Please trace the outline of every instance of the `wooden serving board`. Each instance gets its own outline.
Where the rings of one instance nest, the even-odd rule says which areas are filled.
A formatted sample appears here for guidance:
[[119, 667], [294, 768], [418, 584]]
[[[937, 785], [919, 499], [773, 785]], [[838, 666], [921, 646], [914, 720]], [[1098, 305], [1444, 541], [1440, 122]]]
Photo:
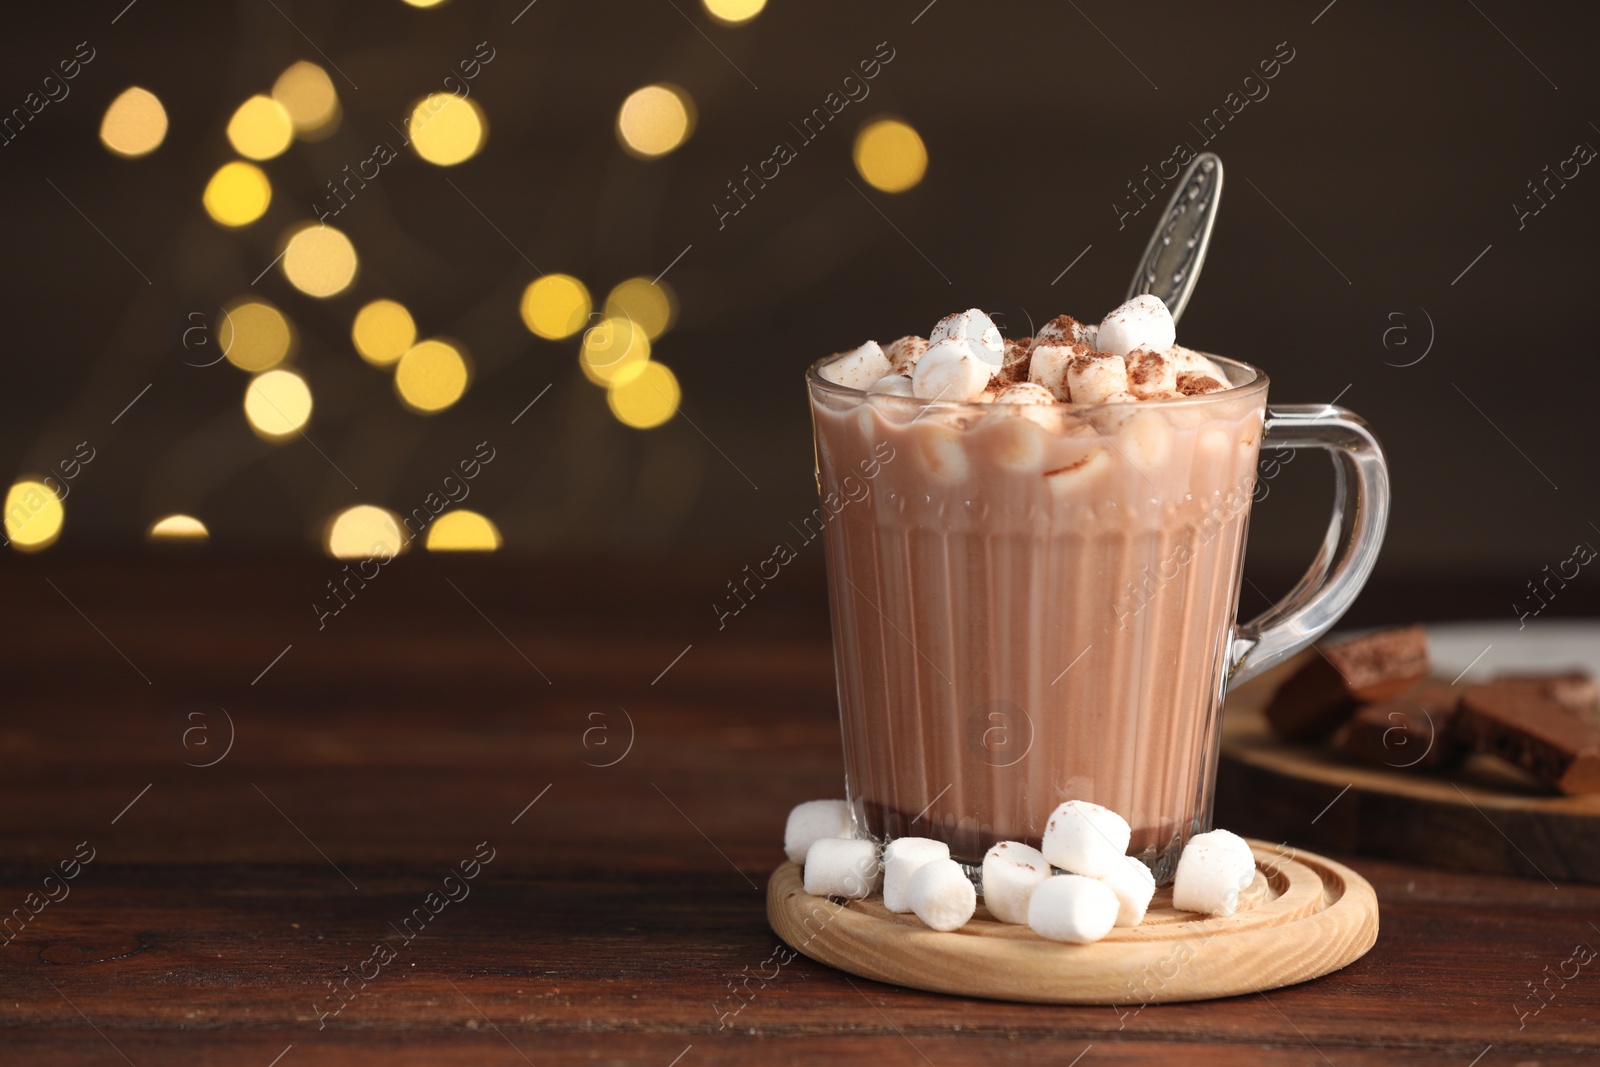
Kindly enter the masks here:
[[768, 883], [767, 908], [770, 925], [790, 946], [813, 959], [864, 978], [930, 991], [1002, 1000], [1079, 1005], [1142, 1004], [1223, 998], [1302, 982], [1344, 967], [1372, 948], [1378, 933], [1378, 906], [1372, 887], [1356, 873], [1333, 861], [1256, 841], [1257, 876], [1232, 917], [1210, 918], [1172, 909], [1170, 888], [1159, 889], [1141, 926], [1115, 929], [1102, 941], [1089, 945], [1063, 944], [1038, 937], [1028, 927], [996, 922], [980, 902], [975, 917], [957, 932], [937, 932], [926, 927], [914, 916], [888, 912], [879, 895], [858, 902], [811, 896], [803, 890], [801, 866], [791, 862], [777, 868]]
[[1556, 796], [1516, 768], [1489, 757], [1471, 757], [1461, 768], [1443, 772], [1419, 772], [1373, 766], [1330, 745], [1289, 744], [1270, 734], [1263, 713], [1266, 702], [1287, 674], [1315, 652], [1309, 651], [1245, 684], [1229, 696], [1224, 712], [1215, 824], [1261, 838], [1344, 852], [1357, 852], [1468, 870], [1600, 883], [1600, 795], [1583, 797]]

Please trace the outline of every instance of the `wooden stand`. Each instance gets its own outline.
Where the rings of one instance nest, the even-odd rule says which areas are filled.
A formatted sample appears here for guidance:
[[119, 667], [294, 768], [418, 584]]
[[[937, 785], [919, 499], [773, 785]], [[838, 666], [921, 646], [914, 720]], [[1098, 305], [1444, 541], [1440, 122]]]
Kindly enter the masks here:
[[1371, 886], [1353, 870], [1321, 857], [1252, 841], [1257, 861], [1257, 880], [1242, 894], [1238, 912], [1227, 918], [1210, 918], [1172, 909], [1170, 889], [1159, 889], [1143, 925], [1116, 929], [1102, 941], [1084, 946], [1042, 940], [1027, 927], [996, 922], [980, 903], [975, 918], [957, 932], [933, 932], [914, 916], [889, 913], [878, 896], [857, 902], [805, 894], [799, 864], [785, 863], [774, 872], [768, 884], [767, 907], [770, 926], [793, 948], [816, 960], [861, 977], [924, 990], [993, 999], [1062, 1004], [1139, 1004], [1200, 1000], [1245, 994], [1306, 981], [1348, 965], [1372, 947], [1378, 934], [1378, 906]]

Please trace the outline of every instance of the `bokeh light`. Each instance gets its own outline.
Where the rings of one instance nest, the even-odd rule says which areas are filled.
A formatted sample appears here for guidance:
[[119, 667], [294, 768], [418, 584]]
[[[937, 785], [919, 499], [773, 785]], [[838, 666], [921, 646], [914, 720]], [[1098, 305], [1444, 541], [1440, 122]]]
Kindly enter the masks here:
[[271, 96], [287, 111], [298, 136], [306, 140], [321, 140], [334, 132], [342, 115], [337, 93], [331, 79], [322, 67], [307, 61], [299, 61], [287, 68], [274, 83]]
[[416, 8], [425, 9], [440, 6], [446, 0], [403, 0], [408, 5]]
[[652, 361], [620, 374], [609, 386], [607, 392], [608, 405], [618, 420], [631, 428], [644, 429], [656, 427], [671, 419], [677, 410], [681, 393], [676, 377], [664, 364]]
[[686, 91], [668, 84], [654, 84], [636, 90], [625, 99], [619, 110], [616, 123], [617, 136], [624, 148], [637, 157], [647, 159], [659, 157], [679, 147], [692, 133], [694, 114], [692, 102]]
[[585, 332], [580, 350], [580, 367], [588, 380], [598, 385], [605, 385], [637, 366], [648, 362], [652, 350], [648, 336], [630, 320], [624, 317], [608, 317]]
[[465, 393], [469, 379], [469, 370], [464, 353], [455, 345], [438, 339], [422, 341], [408, 349], [401, 358], [395, 371], [395, 387], [403, 402], [412, 409], [422, 413], [433, 413], [449, 407]]
[[428, 551], [495, 551], [501, 546], [502, 540], [499, 530], [491, 520], [476, 512], [465, 509], [455, 509], [439, 515], [429, 527], [425, 545]]
[[340, 512], [328, 522], [324, 536], [324, 548], [330, 556], [342, 559], [385, 559], [398, 555], [408, 547], [408, 540], [402, 531], [399, 518], [392, 511], [372, 505], [356, 505]]
[[399, 360], [416, 340], [416, 327], [410, 312], [401, 304], [393, 300], [379, 299], [366, 304], [356, 315], [352, 329], [352, 340], [359, 355], [367, 362], [375, 366], [389, 366]]
[[291, 371], [279, 369], [265, 372], [253, 378], [246, 390], [244, 401], [245, 414], [253, 430], [260, 436], [269, 440], [281, 440], [299, 431], [309, 419], [313, 404], [309, 387], [302, 377]]
[[921, 137], [913, 127], [899, 120], [883, 119], [869, 123], [856, 136], [853, 154], [855, 165], [861, 176], [874, 187], [885, 192], [898, 193], [914, 187], [922, 180], [927, 168], [928, 155]]
[[560, 273], [544, 275], [526, 286], [520, 305], [520, 313], [527, 328], [538, 337], [555, 340], [571, 336], [583, 327], [592, 308], [592, 300], [586, 287], [575, 277]]
[[24, 552], [40, 550], [49, 546], [59, 537], [64, 521], [64, 503], [50, 487], [42, 481], [24, 478], [13, 484], [8, 491], [4, 503], [4, 525], [6, 536], [12, 547]]
[[247, 300], [227, 308], [218, 332], [218, 342], [230, 363], [244, 371], [259, 372], [272, 368], [290, 356], [295, 343], [294, 333], [291, 324], [279, 310], [265, 301]]
[[614, 287], [605, 300], [604, 315], [629, 318], [642, 329], [651, 340], [658, 338], [671, 326], [676, 314], [676, 297], [664, 283], [654, 283], [648, 278], [636, 277], [628, 279]]
[[309, 225], [297, 231], [290, 237], [282, 259], [283, 270], [290, 283], [305, 294], [316, 297], [329, 297], [346, 289], [355, 277], [358, 261], [354, 246], [341, 231], [324, 225]]
[[115, 154], [129, 158], [136, 158], [149, 154], [162, 144], [168, 129], [168, 117], [159, 99], [152, 93], [138, 86], [134, 86], [127, 89], [113, 100], [105, 112], [100, 129], [100, 138], [103, 144]]
[[271, 184], [262, 170], [251, 163], [233, 161], [220, 167], [208, 182], [203, 195], [203, 203], [207, 212], [216, 222], [229, 227], [240, 227], [256, 221], [264, 214], [271, 201], [272, 191]]
[[421, 158], [436, 165], [447, 166], [458, 164], [474, 156], [481, 148], [486, 137], [487, 125], [482, 111], [475, 101], [449, 93], [437, 93], [429, 95], [415, 106], [408, 120], [408, 134], [411, 146]]
[[249, 159], [259, 161], [271, 159], [283, 153], [293, 141], [295, 127], [286, 108], [272, 97], [258, 94], [249, 98], [235, 111], [226, 128], [226, 134], [230, 143], [239, 154]]
[[209, 531], [201, 520], [192, 516], [180, 513], [166, 516], [154, 522], [147, 531], [147, 539], [152, 542], [179, 543], [203, 543], [209, 539]]
[[753, 18], [763, 10], [768, 0], [703, 0], [704, 6], [708, 13], [720, 21], [730, 25], [743, 23]]

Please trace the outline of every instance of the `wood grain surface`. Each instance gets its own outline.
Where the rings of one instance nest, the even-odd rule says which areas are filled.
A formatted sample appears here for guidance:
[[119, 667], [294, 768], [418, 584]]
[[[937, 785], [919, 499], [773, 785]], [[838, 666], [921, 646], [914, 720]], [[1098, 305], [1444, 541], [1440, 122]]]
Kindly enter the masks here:
[[[0, 1062], [9, 1065], [434, 1065], [976, 1063], [1387, 1064], [1496, 1065], [1591, 1056], [1600, 1048], [1600, 966], [1575, 948], [1600, 945], [1600, 888], [1339, 856], [1373, 884], [1384, 916], [1377, 945], [1348, 968], [1304, 985], [1208, 1003], [1084, 1008], [1004, 1003], [912, 991], [849, 977], [800, 956], [784, 961], [764, 913], [763, 880], [781, 860], [781, 822], [793, 802], [841, 792], [839, 737], [820, 574], [796, 569], [719, 633], [708, 605], [730, 575], [681, 563], [401, 558], [319, 631], [309, 604], [340, 569], [326, 560], [82, 561], [50, 552], [0, 569], [7, 623], [0, 649], [0, 916], [55, 893], [0, 950]], [[69, 881], [45, 881], [86, 844], [94, 852]], [[217, 708], [232, 718], [233, 746], [217, 763], [226, 728]], [[460, 864], [494, 854], [465, 880]]]

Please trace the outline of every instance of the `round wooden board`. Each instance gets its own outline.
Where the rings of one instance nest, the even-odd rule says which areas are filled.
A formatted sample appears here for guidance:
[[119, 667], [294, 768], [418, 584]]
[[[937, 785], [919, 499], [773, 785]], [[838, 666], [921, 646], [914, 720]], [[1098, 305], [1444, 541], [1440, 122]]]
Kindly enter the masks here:
[[1488, 757], [1471, 757], [1463, 767], [1445, 772], [1419, 772], [1373, 766], [1332, 746], [1295, 744], [1278, 740], [1268, 729], [1262, 709], [1283, 679], [1314, 652], [1307, 652], [1233, 691], [1224, 712], [1215, 823], [1256, 837], [1342, 852], [1357, 852], [1468, 870], [1600, 883], [1600, 795], [1580, 797], [1554, 795], [1517, 769]]
[[811, 958], [860, 977], [929, 991], [1002, 1000], [1081, 1005], [1139, 1004], [1214, 999], [1296, 984], [1341, 968], [1368, 952], [1378, 934], [1378, 906], [1372, 887], [1356, 873], [1332, 860], [1252, 841], [1258, 874], [1233, 917], [1210, 918], [1172, 909], [1170, 889], [1159, 889], [1143, 925], [1116, 929], [1102, 941], [1082, 946], [1040, 939], [1027, 927], [995, 922], [980, 902], [974, 918], [957, 932], [931, 931], [914, 916], [888, 912], [879, 895], [858, 902], [811, 896], [803, 890], [801, 866], [790, 861], [779, 867], [768, 882], [767, 908], [770, 925], [790, 946]]

